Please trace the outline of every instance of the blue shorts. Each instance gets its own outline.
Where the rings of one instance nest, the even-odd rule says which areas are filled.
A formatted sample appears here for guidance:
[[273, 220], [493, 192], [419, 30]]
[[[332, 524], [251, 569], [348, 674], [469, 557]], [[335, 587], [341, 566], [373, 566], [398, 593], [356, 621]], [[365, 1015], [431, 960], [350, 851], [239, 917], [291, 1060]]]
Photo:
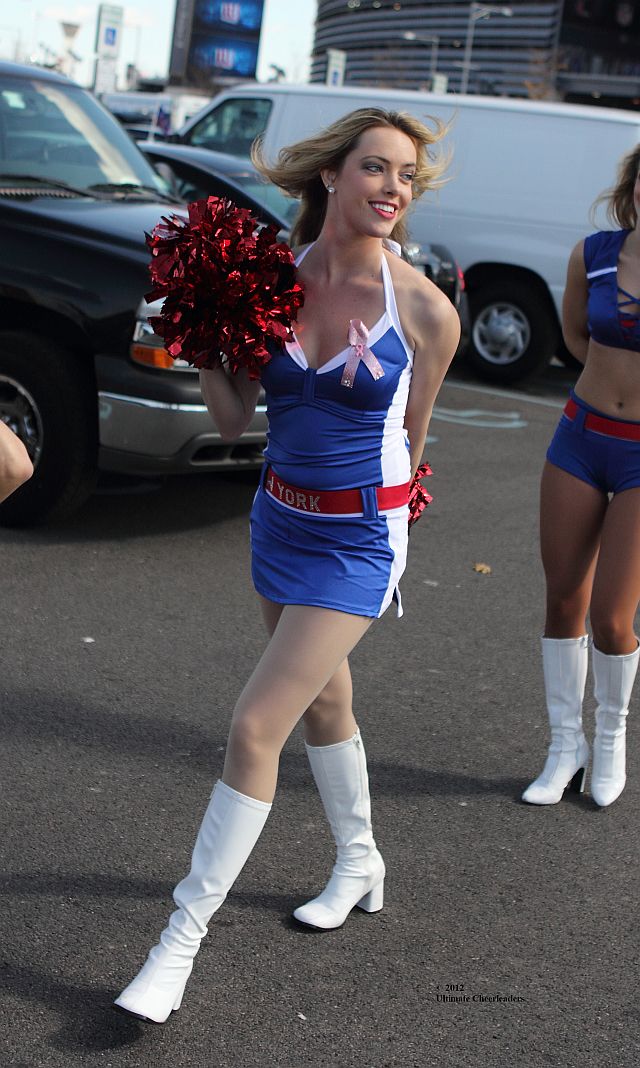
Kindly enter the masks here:
[[591, 413], [618, 426], [625, 423], [630, 427], [639, 427], [640, 423], [627, 420], [614, 420], [589, 405], [572, 391], [571, 397], [578, 409], [573, 419], [563, 414], [547, 452], [547, 460], [551, 463], [604, 493], [614, 494], [640, 486], [640, 441], [628, 440], [590, 429], [584, 426], [586, 416]]

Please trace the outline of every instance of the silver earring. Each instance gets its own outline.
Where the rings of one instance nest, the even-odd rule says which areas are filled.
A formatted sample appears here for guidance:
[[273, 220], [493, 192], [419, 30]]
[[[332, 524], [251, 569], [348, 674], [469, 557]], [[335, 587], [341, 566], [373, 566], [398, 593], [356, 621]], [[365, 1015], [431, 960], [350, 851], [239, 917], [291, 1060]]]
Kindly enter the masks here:
[[327, 191], [330, 195], [331, 194], [335, 193], [335, 188], [333, 185], [329, 185], [328, 187], [327, 185]]

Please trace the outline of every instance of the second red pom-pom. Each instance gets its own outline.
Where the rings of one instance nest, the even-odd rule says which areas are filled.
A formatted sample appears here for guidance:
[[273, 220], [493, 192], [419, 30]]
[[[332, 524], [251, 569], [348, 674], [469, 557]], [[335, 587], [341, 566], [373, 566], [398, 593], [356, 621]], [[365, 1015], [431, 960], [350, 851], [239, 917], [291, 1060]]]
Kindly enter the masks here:
[[432, 502], [433, 498], [425, 489], [420, 482], [422, 478], [432, 475], [432, 471], [427, 461], [418, 467], [410, 485], [409, 496], [409, 517], [408, 524], [410, 529], [420, 517], [427, 506]]

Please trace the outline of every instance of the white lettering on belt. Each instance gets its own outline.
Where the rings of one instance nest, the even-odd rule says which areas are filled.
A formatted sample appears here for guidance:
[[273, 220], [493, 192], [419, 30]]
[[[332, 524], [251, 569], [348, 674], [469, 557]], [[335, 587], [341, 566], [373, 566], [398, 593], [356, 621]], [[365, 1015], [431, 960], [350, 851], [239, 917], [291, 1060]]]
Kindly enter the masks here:
[[300, 510], [320, 512], [320, 494], [315, 495], [301, 491], [296, 491], [286, 486], [271, 474], [266, 478], [266, 487], [273, 496], [276, 490], [279, 500], [284, 500], [287, 504]]

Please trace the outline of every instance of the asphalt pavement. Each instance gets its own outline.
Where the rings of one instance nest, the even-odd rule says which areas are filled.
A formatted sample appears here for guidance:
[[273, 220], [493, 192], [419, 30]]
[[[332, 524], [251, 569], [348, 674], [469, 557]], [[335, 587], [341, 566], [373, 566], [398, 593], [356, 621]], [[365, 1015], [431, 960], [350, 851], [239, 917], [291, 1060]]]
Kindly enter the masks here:
[[[412, 532], [401, 621], [389, 610], [352, 655], [356, 709], [369, 759], [376, 836], [387, 865], [385, 910], [373, 916], [356, 911], [341, 930], [318, 935], [293, 927], [290, 911], [320, 889], [332, 868], [332, 845], [297, 730], [284, 751], [277, 799], [264, 833], [197, 958], [182, 1008], [164, 1027], [145, 1026], [111, 1011], [110, 1001], [137, 971], [169, 915], [172, 887], [184, 875], [197, 827], [222, 763], [228, 721], [235, 698], [265, 642], [249, 578], [247, 518], [256, 478], [197, 476], [158, 483], [107, 482], [76, 516], [53, 528], [0, 532], [2, 638], [0, 784], [1, 797], [0, 1068], [69, 1068], [73, 1066], [210, 1068], [424, 1068], [627, 1068], [639, 1062], [637, 866], [640, 809], [639, 696], [631, 704], [628, 788], [610, 809], [598, 810], [587, 794], [548, 808], [526, 807], [518, 796], [543, 765], [547, 738], [539, 652], [544, 588], [537, 550], [537, 494], [544, 453], [566, 392], [566, 375], [558, 371], [522, 390], [503, 391], [453, 378], [442, 388], [426, 454], [432, 463], [434, 503]], [[589, 694], [585, 721], [592, 732], [593, 702]]]

